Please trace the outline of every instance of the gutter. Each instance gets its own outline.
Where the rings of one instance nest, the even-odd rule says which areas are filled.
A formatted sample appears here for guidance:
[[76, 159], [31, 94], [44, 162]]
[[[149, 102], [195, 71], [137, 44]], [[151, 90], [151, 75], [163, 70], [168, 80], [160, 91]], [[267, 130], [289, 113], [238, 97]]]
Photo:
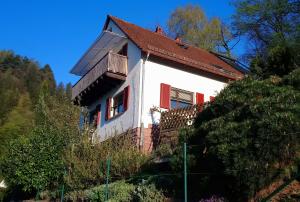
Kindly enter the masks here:
[[143, 121], [144, 107], [144, 89], [145, 73], [145, 63], [147, 62], [150, 55], [150, 52], [148, 51], [145, 59], [143, 59], [143, 62], [141, 68], [141, 104], [140, 121], [140, 139], [139, 148], [142, 149], [144, 145], [144, 125]]

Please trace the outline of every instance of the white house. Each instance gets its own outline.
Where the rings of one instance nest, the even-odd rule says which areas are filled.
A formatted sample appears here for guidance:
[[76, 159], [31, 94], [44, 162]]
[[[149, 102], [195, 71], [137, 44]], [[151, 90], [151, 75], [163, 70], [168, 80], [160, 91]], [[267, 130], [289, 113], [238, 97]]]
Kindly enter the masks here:
[[150, 109], [154, 107], [159, 107], [163, 109], [172, 109], [204, 102], [212, 99], [230, 81], [244, 77], [242, 71], [234, 67], [231, 60], [201, 49], [185, 44], [179, 39], [172, 39], [165, 36], [161, 28], [157, 27], [155, 31], [145, 29], [112, 16], [108, 16], [101, 34], [72, 69], [71, 73], [82, 77], [72, 88], [72, 98], [75, 104], [87, 107], [91, 115], [89, 121], [95, 123], [97, 136], [102, 140], [112, 135], [124, 133], [129, 130], [136, 135], [137, 143], [143, 151], [152, 151], [152, 139], [151, 134], [153, 119]]

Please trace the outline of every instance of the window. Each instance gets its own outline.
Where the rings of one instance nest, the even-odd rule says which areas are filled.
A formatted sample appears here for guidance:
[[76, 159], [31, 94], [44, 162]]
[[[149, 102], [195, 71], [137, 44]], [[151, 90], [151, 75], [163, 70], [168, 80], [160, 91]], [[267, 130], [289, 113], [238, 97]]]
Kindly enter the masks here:
[[112, 110], [111, 114], [112, 113], [111, 115], [112, 117], [117, 115], [123, 112], [124, 112], [124, 106], [123, 99], [124, 101], [123, 97], [124, 93], [122, 92], [120, 93], [114, 97], [113, 96], [112, 103], [112, 107], [111, 112]]
[[105, 119], [108, 120], [113, 117], [124, 112], [128, 109], [129, 90], [129, 86], [128, 86], [124, 88], [124, 90], [115, 96], [111, 98], [107, 98], [106, 103], [106, 115]]
[[97, 127], [97, 125], [98, 125], [100, 121], [101, 111], [101, 105], [97, 105], [95, 110], [91, 111], [90, 114], [89, 121], [90, 125], [95, 126], [93, 127]]
[[193, 104], [193, 93], [188, 91], [183, 90], [175, 88], [171, 88], [170, 97], [171, 103], [171, 107], [172, 109], [177, 108], [181, 108], [185, 107], [190, 106]]

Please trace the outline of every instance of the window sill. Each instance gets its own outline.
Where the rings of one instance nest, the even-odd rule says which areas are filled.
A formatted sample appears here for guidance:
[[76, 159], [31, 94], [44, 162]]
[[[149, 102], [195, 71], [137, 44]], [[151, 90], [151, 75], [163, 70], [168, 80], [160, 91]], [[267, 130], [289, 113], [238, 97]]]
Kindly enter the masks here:
[[110, 121], [115, 119], [119, 117], [125, 113], [125, 112], [126, 111], [122, 112], [114, 116], [109, 118], [107, 121]]

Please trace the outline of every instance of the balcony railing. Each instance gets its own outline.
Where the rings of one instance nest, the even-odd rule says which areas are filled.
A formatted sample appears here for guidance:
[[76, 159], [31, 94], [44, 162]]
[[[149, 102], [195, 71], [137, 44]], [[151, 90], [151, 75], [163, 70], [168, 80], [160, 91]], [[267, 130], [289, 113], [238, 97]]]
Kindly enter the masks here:
[[98, 62], [97, 62], [95, 66], [91, 69], [73, 86], [72, 91], [72, 99], [76, 98], [82, 92], [85, 90], [92, 84], [101, 76], [107, 72], [113, 73], [126, 76], [127, 74], [127, 57], [125, 56], [110, 52], [109, 52]]

